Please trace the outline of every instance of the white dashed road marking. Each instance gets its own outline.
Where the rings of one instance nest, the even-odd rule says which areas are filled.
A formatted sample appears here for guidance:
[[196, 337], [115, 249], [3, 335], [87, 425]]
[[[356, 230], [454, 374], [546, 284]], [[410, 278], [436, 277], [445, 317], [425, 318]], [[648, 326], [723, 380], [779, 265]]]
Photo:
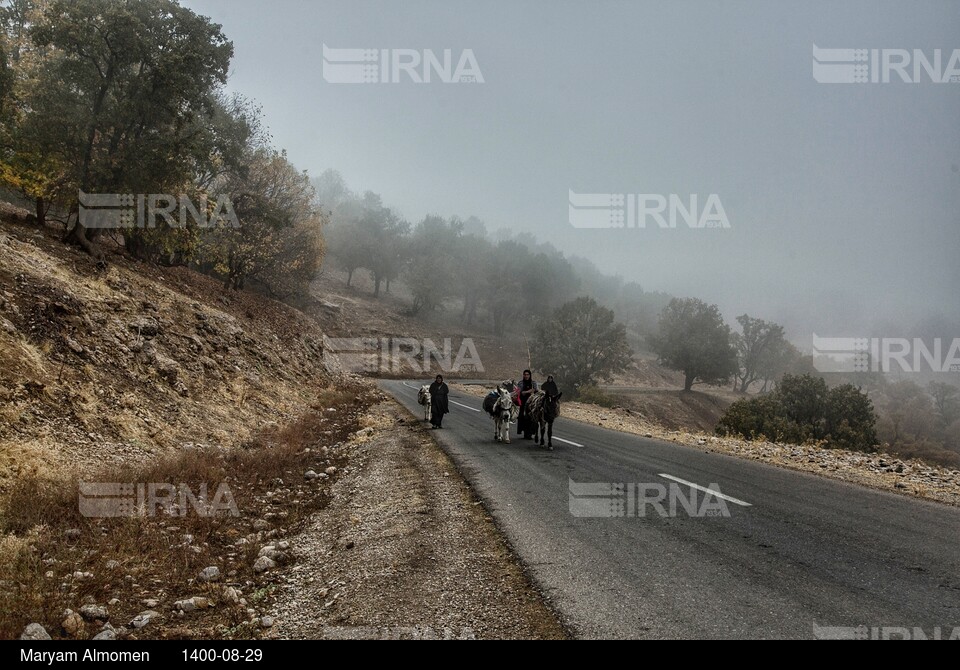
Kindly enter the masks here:
[[735, 498], [728, 496], [717, 491], [670, 475], [661, 473], [659, 476], [679, 483], [709, 494], [737, 505], [748, 507], [752, 506], [751, 504]]

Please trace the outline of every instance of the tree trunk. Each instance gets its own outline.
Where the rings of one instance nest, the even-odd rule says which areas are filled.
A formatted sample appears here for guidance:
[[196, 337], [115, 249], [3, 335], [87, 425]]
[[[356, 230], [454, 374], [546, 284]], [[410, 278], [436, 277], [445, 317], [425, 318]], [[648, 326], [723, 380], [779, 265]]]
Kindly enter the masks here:
[[692, 386], [696, 378], [696, 374], [691, 372], [686, 372], [685, 375], [684, 387], [684, 391], [692, 391]]
[[[102, 251], [92, 240], [87, 233], [87, 229], [79, 223], [79, 203], [77, 203], [76, 210], [72, 211], [67, 220], [67, 226], [68, 230], [66, 234], [63, 238], [64, 242], [76, 244], [85, 250], [88, 254], [94, 258], [98, 266], [102, 267], [106, 267], [106, 258]], [[69, 222], [76, 214], [75, 224], [72, 229], [69, 226]]]
[[382, 278], [374, 276], [374, 281], [375, 285], [374, 294], [374, 298], [379, 298]]
[[45, 227], [45, 219], [46, 209], [44, 199], [43, 197], [36, 197], [36, 210], [35, 214], [36, 218], [36, 223], [38, 227], [43, 228]]
[[350, 269], [349, 271], [348, 269], [348, 277], [347, 286], [349, 287], [351, 286], [354, 269]]

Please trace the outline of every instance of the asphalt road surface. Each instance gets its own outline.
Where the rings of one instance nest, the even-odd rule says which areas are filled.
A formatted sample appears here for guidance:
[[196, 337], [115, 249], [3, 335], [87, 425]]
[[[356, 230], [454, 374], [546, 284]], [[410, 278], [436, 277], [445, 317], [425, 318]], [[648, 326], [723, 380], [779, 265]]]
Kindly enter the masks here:
[[[443, 429], [432, 432], [482, 499], [528, 569], [576, 636], [587, 638], [745, 638], [960, 637], [960, 509], [922, 501], [652, 439], [611, 431], [560, 418], [555, 425], [554, 451], [548, 452], [511, 434], [512, 444], [495, 443], [493, 421], [480, 410], [481, 399], [453, 393]], [[421, 381], [384, 381], [381, 385], [422, 420], [423, 414], [415, 399]], [[704, 489], [720, 491], [720, 499]]]

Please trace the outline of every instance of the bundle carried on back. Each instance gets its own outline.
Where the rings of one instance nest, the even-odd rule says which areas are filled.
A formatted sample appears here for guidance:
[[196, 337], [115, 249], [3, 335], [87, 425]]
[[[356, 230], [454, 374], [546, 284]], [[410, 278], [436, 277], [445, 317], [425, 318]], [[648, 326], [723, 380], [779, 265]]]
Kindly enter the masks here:
[[483, 410], [492, 416], [494, 413], [494, 408], [499, 397], [497, 391], [492, 391], [484, 397], [483, 404]]

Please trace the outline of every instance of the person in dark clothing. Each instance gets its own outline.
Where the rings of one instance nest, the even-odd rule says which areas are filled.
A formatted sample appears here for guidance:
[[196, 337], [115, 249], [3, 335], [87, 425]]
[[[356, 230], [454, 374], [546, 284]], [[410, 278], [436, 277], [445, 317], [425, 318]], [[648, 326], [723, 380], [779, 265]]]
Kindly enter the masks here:
[[435, 380], [429, 389], [431, 400], [431, 423], [434, 429], [442, 428], [442, 424], [443, 416], [449, 412], [448, 398], [449, 390], [441, 375], [437, 375]]
[[528, 402], [532, 395], [540, 390], [537, 383], [533, 380], [531, 370], [524, 370], [521, 382], [519, 384], [520, 409], [518, 421], [518, 436], [522, 434], [524, 439], [533, 439], [532, 434], [536, 428], [529, 420], [528, 411]]
[[542, 385], [541, 389], [549, 396], [555, 397], [559, 395], [559, 390], [557, 384], [556, 384], [552, 375], [548, 375], [546, 382]]

